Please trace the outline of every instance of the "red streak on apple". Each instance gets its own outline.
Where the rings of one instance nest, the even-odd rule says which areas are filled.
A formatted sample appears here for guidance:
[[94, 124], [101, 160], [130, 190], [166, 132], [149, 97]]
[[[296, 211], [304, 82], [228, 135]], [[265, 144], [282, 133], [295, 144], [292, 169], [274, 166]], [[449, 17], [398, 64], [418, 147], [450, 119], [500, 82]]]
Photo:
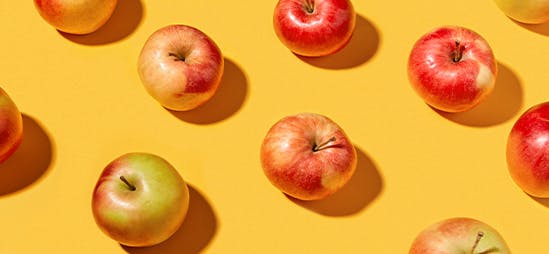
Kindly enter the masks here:
[[34, 0], [35, 4], [36, 7], [41, 10], [41, 13], [44, 13], [43, 17], [47, 17], [51, 20], [58, 19], [61, 17], [61, 14], [63, 6], [59, 1], [55, 0]]

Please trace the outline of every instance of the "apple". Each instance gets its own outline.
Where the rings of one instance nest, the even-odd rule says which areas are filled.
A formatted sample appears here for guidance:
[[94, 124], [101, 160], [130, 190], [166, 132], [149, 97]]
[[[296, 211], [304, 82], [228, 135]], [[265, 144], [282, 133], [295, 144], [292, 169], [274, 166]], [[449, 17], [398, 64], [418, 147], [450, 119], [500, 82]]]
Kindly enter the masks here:
[[510, 251], [505, 241], [502, 237], [494, 228], [487, 224], [476, 219], [459, 217], [442, 220], [429, 226], [419, 233], [413, 242], [410, 249], [409, 254], [502, 254], [509, 254]]
[[425, 34], [417, 40], [413, 46], [408, 59], [407, 71], [410, 83], [419, 96], [429, 105], [439, 110], [449, 112], [463, 112], [475, 107], [491, 94], [494, 88], [497, 72], [497, 64], [493, 53], [486, 40], [477, 33], [467, 28], [456, 26], [441, 26]]
[[115, 9], [117, 4], [117, 0], [34, 0], [34, 5], [43, 19], [58, 30], [64, 32], [72, 34], [88, 34], [96, 31], [108, 21]]
[[280, 120], [271, 127], [266, 135], [261, 146], [260, 157], [262, 167], [266, 176], [275, 187], [288, 195], [301, 200], [317, 200], [322, 199], [334, 193], [347, 183], [355, 171], [357, 163], [357, 154], [353, 145], [340, 126], [326, 116], [313, 113], [301, 113], [295, 115], [287, 116]]
[[540, 24], [549, 21], [549, 0], [495, 0], [496, 5], [500, 8], [503, 13], [509, 17], [517, 21], [522, 23], [533, 24]]
[[543, 198], [549, 198], [549, 102], [544, 102], [531, 107], [522, 114], [514, 124], [508, 136], [507, 142], [506, 155], [507, 163], [509, 172], [512, 178], [519, 187], [531, 196]]
[[23, 131], [23, 125], [22, 116], [15, 103], [11, 99], [7, 93], [0, 87], [0, 163], [6, 160], [17, 150], [20, 145], [22, 141]]
[[164, 107], [176, 111], [187, 111], [198, 107], [208, 101], [214, 95], [218, 88], [224, 71], [224, 59], [220, 50], [214, 41], [204, 33], [196, 28], [185, 25], [169, 25], [155, 31], [144, 44], [138, 60], [138, 71], [142, 82], [148, 93]]
[[289, 49], [296, 54], [304, 56], [315, 57], [330, 55], [342, 49], [349, 41], [355, 29], [356, 15], [352, 3], [348, 0], [279, 0], [275, 8], [273, 20], [275, 33], [282, 43]]
[[156, 155], [148, 153], [127, 153], [115, 159], [106, 166], [100, 175], [93, 191], [92, 202], [93, 215], [97, 225], [106, 235], [123, 245], [135, 247], [151, 246], [163, 242], [176, 232], [184, 220], [189, 206], [189, 192], [188, 187], [176, 169], [164, 159]]

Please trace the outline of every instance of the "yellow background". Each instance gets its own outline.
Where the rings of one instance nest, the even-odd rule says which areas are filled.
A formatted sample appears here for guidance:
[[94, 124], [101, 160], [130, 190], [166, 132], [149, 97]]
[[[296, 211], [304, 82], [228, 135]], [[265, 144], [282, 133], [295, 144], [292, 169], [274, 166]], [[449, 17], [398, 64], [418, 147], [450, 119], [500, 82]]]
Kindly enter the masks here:
[[[353, 41], [341, 52], [331, 57], [309, 60], [292, 55], [278, 40], [271, 25], [275, 1], [246, 1], [120, 0], [112, 19], [98, 32], [85, 36], [75, 36], [59, 33], [40, 18], [31, 1], [0, 1], [0, 83], [22, 111], [25, 131], [23, 144], [15, 155], [0, 168], [0, 254], [45, 253], [406, 253], [416, 234], [430, 224], [449, 217], [464, 216], [479, 219], [495, 227], [504, 237], [515, 254], [547, 253], [549, 234], [549, 201], [531, 198], [517, 187], [508, 174], [505, 159], [506, 137], [513, 123], [524, 110], [547, 99], [549, 75], [549, 24], [526, 26], [509, 20], [491, 0], [433, 1], [353, 1], [358, 17]], [[91, 211], [91, 193], [99, 174], [106, 164], [119, 155], [133, 151], [150, 152], [162, 156], [174, 165], [191, 187], [191, 202], [187, 220], [179, 231], [165, 243], [151, 248], [138, 249], [122, 247], [102, 233], [95, 224]], [[302, 202], [289, 199], [276, 190], [264, 176], [259, 161], [260, 144], [269, 127], [282, 117], [300, 112], [313, 112], [327, 115], [341, 125], [356, 145], [359, 157], [357, 172], [345, 188], [326, 201]], [[499, 73], [494, 93], [486, 102], [471, 112], [452, 115], [439, 113], [426, 106], [411, 88], [406, 76], [407, 57], [414, 42], [427, 31], [442, 25], [460, 25], [476, 31], [489, 42], [498, 60]], [[215, 40], [225, 56], [226, 67], [220, 90], [208, 104], [191, 112], [172, 113], [164, 109], [144, 91], [137, 74], [136, 60], [146, 38], [157, 28], [177, 23], [195, 26]]]

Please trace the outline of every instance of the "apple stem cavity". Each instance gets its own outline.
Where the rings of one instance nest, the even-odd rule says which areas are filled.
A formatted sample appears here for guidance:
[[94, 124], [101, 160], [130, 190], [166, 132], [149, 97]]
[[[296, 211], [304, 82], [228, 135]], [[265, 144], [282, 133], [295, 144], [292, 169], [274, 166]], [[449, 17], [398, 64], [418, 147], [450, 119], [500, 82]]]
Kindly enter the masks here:
[[173, 53], [169, 53], [170, 58], [171, 57], [174, 57], [175, 58], [174, 61], [181, 61], [185, 62], [185, 57], [179, 54]]
[[456, 49], [452, 52], [451, 57], [453, 62], [455, 63], [459, 62], [462, 58], [463, 54], [463, 46], [461, 45], [459, 40], [455, 40], [455, 43]]
[[315, 8], [314, 4], [314, 0], [306, 0], [305, 3], [304, 7], [306, 11], [308, 14], [312, 14], [314, 12]]
[[324, 142], [319, 145], [316, 145], [316, 143], [313, 147], [313, 152], [315, 152], [319, 151], [328, 147], [330, 143], [335, 141], [336, 139], [337, 138], [333, 137], [328, 140]]
[[471, 250], [471, 254], [474, 254], [475, 250], [477, 247], [480, 241], [484, 236], [484, 233], [481, 231], [480, 230], [477, 234], [476, 240], [475, 241]]
[[120, 176], [120, 180], [125, 183], [128, 187], [130, 191], [135, 191], [136, 189], [135, 185], [131, 184], [124, 176]]

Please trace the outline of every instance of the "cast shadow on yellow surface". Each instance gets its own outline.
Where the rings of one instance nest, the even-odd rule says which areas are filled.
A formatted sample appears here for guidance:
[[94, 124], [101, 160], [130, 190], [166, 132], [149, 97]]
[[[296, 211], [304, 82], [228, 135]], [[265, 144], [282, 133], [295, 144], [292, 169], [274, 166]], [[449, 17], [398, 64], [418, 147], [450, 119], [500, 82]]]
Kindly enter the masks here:
[[549, 22], [547, 22], [540, 24], [528, 24], [522, 23], [512, 20], [513, 22], [526, 29], [545, 36], [549, 36]]
[[0, 165], [0, 196], [11, 194], [20, 191], [36, 182], [45, 175], [49, 168], [52, 160], [53, 150], [52, 143], [49, 136], [39, 123], [33, 118], [23, 114], [23, 134], [22, 143], [13, 155]]
[[131, 247], [120, 245], [127, 253], [134, 254], [188, 254], [201, 253], [208, 245], [213, 238], [217, 231], [218, 221], [213, 209], [206, 198], [197, 190], [193, 186], [189, 185], [190, 202], [188, 211], [185, 220], [180, 228], [168, 239], [160, 244], [149, 247]]
[[356, 17], [356, 21], [355, 30], [351, 39], [347, 45], [340, 51], [332, 55], [321, 57], [311, 57], [297, 56], [302, 60], [314, 66], [327, 69], [345, 69], [359, 66], [367, 62], [374, 56], [378, 49], [380, 39], [380, 35], [376, 27], [371, 22], [361, 15], [357, 14]]
[[454, 122], [464, 125], [476, 127], [488, 127], [504, 123], [512, 118], [519, 113], [523, 105], [523, 92], [521, 82], [517, 75], [508, 67], [501, 63], [498, 63], [498, 72], [493, 93], [483, 102], [469, 111], [457, 113], [449, 113], [440, 111], [435, 109], [435, 111], [444, 117]]
[[355, 214], [361, 211], [379, 196], [383, 188], [383, 180], [376, 165], [370, 157], [357, 147], [357, 167], [353, 176], [345, 186], [333, 195], [321, 200], [309, 201], [300, 200], [286, 195], [293, 202], [303, 207], [320, 214], [330, 216], [346, 216]]
[[127, 37], [135, 31], [139, 25], [144, 15], [143, 5], [141, 0], [119, 0], [115, 9], [110, 19], [98, 30], [92, 33], [85, 35], [77, 35], [60, 32], [59, 33], [67, 39], [80, 44], [91, 45], [99, 45], [113, 43], [121, 40]]
[[540, 204], [548, 208], [549, 208], [549, 198], [542, 198], [536, 197], [529, 195], [531, 198]]
[[167, 109], [171, 114], [183, 121], [196, 124], [210, 124], [224, 120], [235, 114], [242, 106], [247, 96], [248, 90], [248, 81], [245, 73], [236, 63], [226, 57], [224, 60], [224, 71], [221, 82], [217, 91], [211, 99], [199, 107], [189, 111], [175, 111]]

